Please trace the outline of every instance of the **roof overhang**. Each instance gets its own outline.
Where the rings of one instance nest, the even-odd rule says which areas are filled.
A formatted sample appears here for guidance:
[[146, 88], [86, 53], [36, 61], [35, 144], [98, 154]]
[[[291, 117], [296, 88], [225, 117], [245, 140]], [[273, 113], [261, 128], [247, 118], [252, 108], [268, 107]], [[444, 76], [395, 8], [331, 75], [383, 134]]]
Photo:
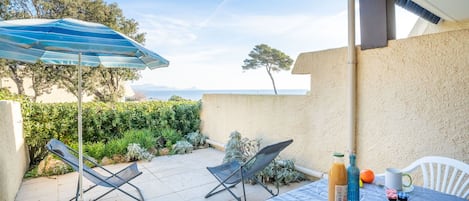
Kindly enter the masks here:
[[469, 19], [469, 0], [411, 0], [415, 3], [419, 5], [434, 14], [440, 17], [445, 20], [450, 21], [464, 21]]

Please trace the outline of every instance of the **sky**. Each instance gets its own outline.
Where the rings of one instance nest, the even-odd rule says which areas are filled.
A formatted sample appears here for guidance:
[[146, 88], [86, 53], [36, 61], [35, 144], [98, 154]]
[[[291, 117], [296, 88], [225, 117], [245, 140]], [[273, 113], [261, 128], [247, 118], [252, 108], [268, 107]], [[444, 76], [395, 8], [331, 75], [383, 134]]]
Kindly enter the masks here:
[[[295, 60], [300, 53], [342, 47], [347, 46], [347, 0], [331, 0], [327, 1], [313, 0], [173, 0], [108, 0], [107, 3], [117, 3], [123, 11], [124, 17], [136, 20], [139, 24], [139, 32], [146, 32], [146, 41], [144, 45], [170, 61], [169, 67], [152, 70], [142, 70], [140, 80], [130, 82], [130, 85], [145, 85], [171, 88], [176, 89], [272, 89], [272, 84], [269, 77], [264, 68], [244, 71], [241, 66], [251, 50], [258, 44], [266, 44], [285, 53]], [[310, 89], [310, 75], [295, 75], [288, 71], [273, 74], [278, 89]], [[397, 38], [406, 38], [418, 17], [396, 6], [396, 22]], [[359, 19], [357, 15], [356, 20], [356, 43], [360, 44]], [[357, 3], [356, 9], [358, 14], [359, 7]]]

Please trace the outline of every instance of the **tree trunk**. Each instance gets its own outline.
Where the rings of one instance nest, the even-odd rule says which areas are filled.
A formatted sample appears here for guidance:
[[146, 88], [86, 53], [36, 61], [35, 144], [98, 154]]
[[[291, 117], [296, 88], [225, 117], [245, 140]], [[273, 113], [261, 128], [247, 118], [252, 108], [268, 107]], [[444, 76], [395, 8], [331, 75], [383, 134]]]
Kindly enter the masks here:
[[36, 78], [35, 80], [35, 75], [36, 74], [32, 73], [31, 77], [33, 92], [34, 90], [34, 94], [31, 98], [33, 102], [36, 102], [37, 98], [39, 95], [39, 93], [36, 85], [35, 82]]
[[267, 66], [266, 65], [266, 70], [271, 80], [275, 94], [276, 95], [278, 94], [277, 91], [274, 79], [272, 74], [271, 73], [271, 68]]
[[23, 80], [20, 74], [22, 72], [17, 72], [20, 70], [15, 66], [11, 66], [11, 65], [9, 66], [11, 73], [11, 78], [15, 83], [17, 87], [18, 93], [20, 95], [25, 95], [25, 92], [23, 84]]
[[95, 100], [101, 101], [102, 102], [106, 102], [105, 95], [99, 91], [98, 90], [94, 90], [93, 93]]

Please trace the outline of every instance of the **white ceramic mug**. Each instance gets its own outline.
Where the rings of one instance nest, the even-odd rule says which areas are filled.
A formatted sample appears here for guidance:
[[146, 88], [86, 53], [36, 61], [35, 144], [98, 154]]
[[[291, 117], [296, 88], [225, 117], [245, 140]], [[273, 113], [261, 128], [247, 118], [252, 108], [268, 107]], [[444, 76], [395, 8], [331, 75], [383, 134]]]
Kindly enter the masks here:
[[[395, 168], [387, 168], [385, 174], [385, 187], [398, 190], [399, 191], [400, 191], [404, 188], [402, 187], [410, 188], [412, 185], [412, 179], [410, 175], [406, 173], [404, 173], [400, 170]], [[404, 177], [408, 177], [409, 181], [409, 183], [407, 184], [403, 184], [402, 179]]]

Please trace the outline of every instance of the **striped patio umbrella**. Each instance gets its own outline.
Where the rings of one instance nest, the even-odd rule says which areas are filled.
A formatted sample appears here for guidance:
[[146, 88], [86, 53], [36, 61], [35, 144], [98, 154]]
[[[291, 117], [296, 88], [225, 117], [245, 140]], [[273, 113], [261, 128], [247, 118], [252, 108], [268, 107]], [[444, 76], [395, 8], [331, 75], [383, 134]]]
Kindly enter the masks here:
[[145, 48], [137, 42], [114, 30], [101, 24], [87, 22], [74, 19], [24, 19], [18, 20], [0, 21], [0, 58], [8, 59], [25, 62], [34, 63], [41, 61], [46, 64], [71, 65], [77, 65], [79, 70], [78, 87], [78, 130], [79, 152], [79, 180], [80, 196], [83, 200], [82, 179], [83, 175], [82, 142], [82, 111], [81, 104], [82, 100], [81, 83], [81, 66], [86, 66], [95, 67], [101, 65], [105, 67], [130, 68], [138, 69], [166, 67], [169, 65], [169, 61], [157, 54]]

